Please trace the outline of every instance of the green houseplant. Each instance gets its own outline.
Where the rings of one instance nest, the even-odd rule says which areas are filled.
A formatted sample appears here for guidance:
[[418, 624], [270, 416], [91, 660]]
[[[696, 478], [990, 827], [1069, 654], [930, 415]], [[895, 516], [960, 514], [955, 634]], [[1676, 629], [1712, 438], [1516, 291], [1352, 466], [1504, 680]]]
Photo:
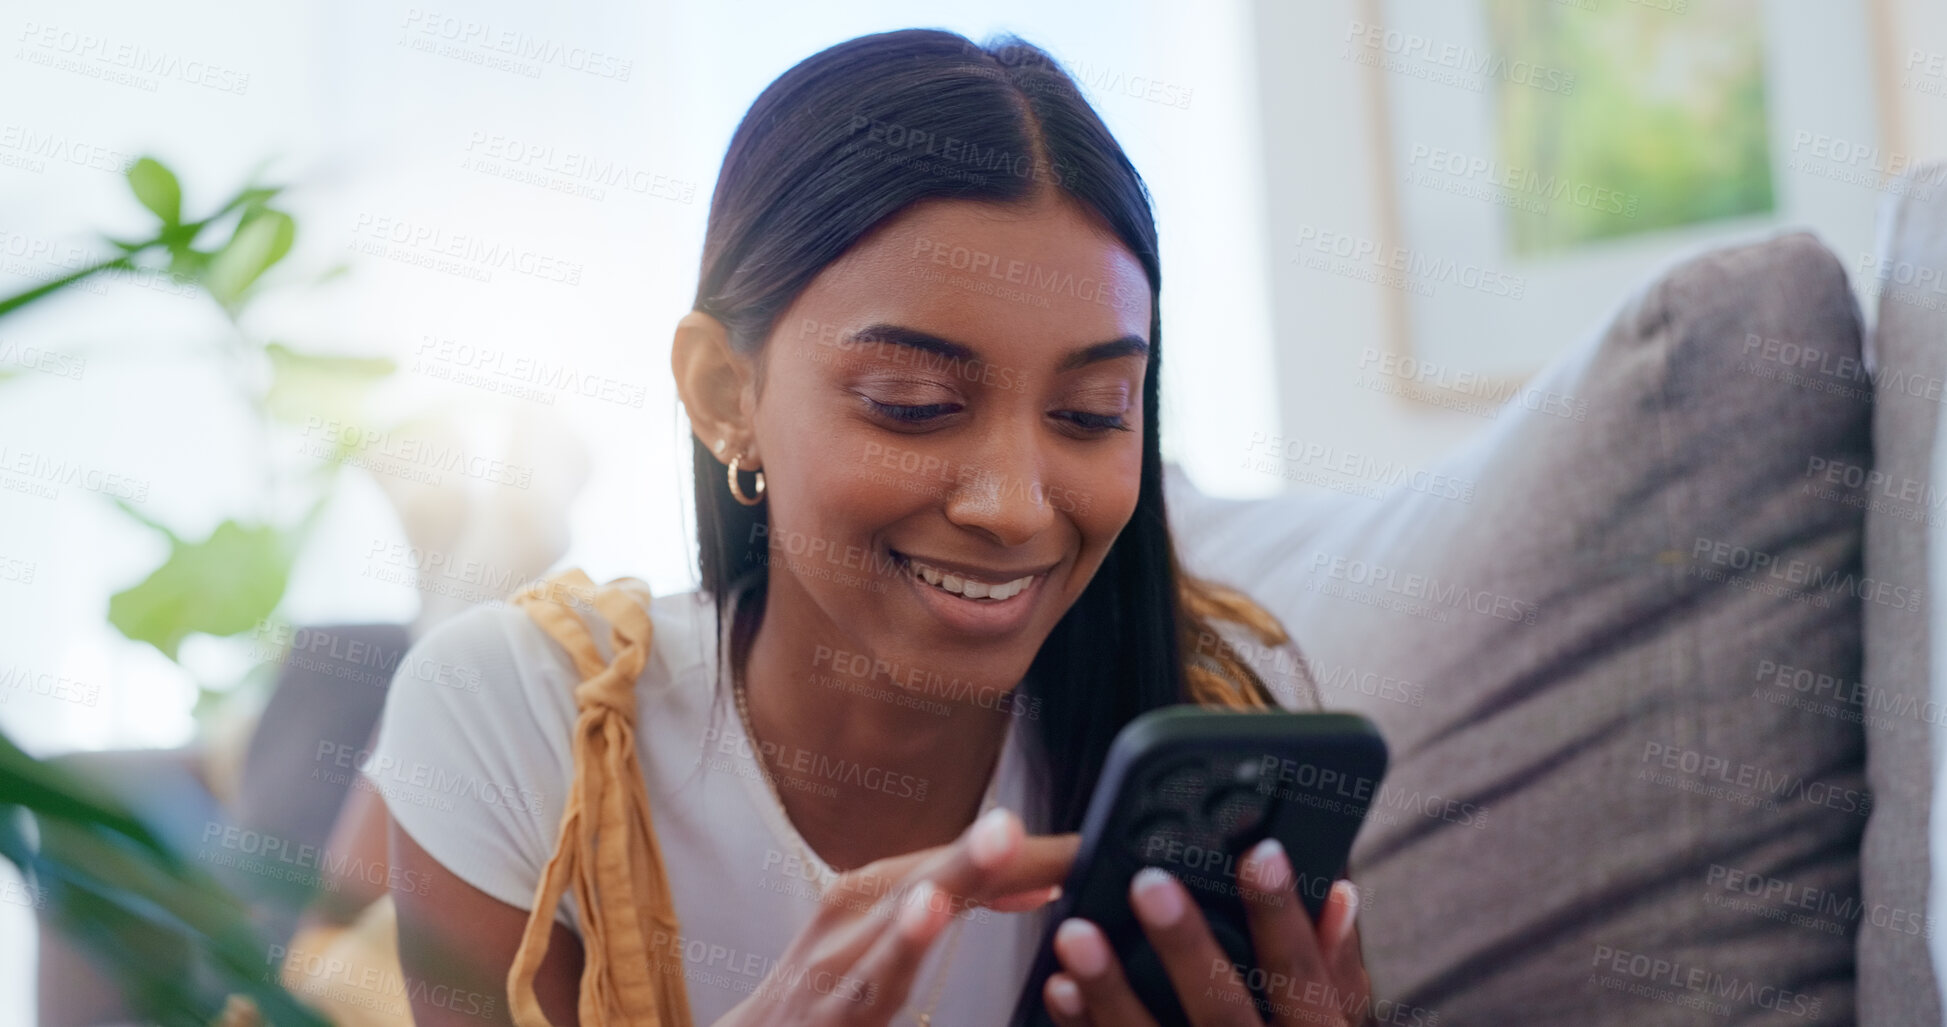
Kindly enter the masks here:
[[[245, 904], [158, 836], [114, 792], [53, 762], [34, 758], [0, 732], [0, 855], [26, 875], [49, 919], [113, 975], [131, 1009], [167, 1024], [206, 1024], [220, 1014], [226, 994], [244, 995], [279, 1026], [326, 1023], [279, 986]], [[164, 273], [205, 292], [226, 323], [217, 358], [239, 389], [263, 433], [304, 418], [313, 399], [354, 397], [395, 371], [391, 360], [309, 353], [280, 341], [251, 338], [241, 316], [260, 293], [263, 276], [289, 253], [298, 234], [295, 219], [276, 206], [282, 187], [247, 184], [205, 217], [186, 219], [178, 177], [159, 161], [146, 157], [131, 165], [127, 178], [135, 197], [155, 220], [143, 238], [106, 240], [114, 254], [0, 301], [1, 320], [97, 276], [136, 271]], [[260, 492], [294, 502], [266, 503], [267, 508], [301, 511], [280, 519], [270, 512], [227, 518], [201, 540], [187, 539], [122, 499], [114, 503], [135, 522], [167, 540], [167, 556], [143, 578], [109, 599], [107, 619], [124, 637], [152, 646], [179, 665], [183, 642], [192, 636], [235, 637], [272, 619], [284, 598], [293, 561], [332, 492], [344, 450], [295, 475], [278, 468], [261, 468]], [[219, 683], [199, 682], [199, 712], [232, 691]], [[186, 953], [204, 979], [178, 972]], [[301, 904], [309, 895], [296, 885], [287, 900]]]

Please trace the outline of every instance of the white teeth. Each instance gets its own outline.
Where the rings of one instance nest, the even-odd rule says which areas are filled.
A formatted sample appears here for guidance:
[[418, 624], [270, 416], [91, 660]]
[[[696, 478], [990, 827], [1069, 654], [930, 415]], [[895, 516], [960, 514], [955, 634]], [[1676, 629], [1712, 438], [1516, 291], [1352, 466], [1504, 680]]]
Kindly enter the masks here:
[[908, 564], [914, 573], [929, 584], [970, 599], [1006, 600], [1018, 594], [1032, 583], [1034, 576], [1030, 575], [999, 584], [992, 584], [965, 578], [908, 558]]

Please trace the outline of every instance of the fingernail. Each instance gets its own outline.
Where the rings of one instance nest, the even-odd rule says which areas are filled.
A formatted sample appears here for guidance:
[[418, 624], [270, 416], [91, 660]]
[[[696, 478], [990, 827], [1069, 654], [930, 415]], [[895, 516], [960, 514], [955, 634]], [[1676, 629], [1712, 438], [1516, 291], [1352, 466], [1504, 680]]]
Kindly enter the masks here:
[[1184, 913], [1184, 901], [1181, 891], [1169, 874], [1160, 868], [1148, 867], [1138, 872], [1131, 883], [1132, 902], [1141, 918], [1151, 926], [1166, 927], [1174, 925]]
[[1270, 892], [1281, 892], [1289, 886], [1291, 879], [1291, 866], [1284, 848], [1276, 838], [1268, 837], [1251, 849], [1248, 857], [1255, 868], [1254, 879], [1251, 883], [1261, 891]]
[[910, 938], [917, 940], [923, 938], [932, 917], [931, 901], [935, 892], [935, 885], [929, 880], [924, 880], [912, 889], [905, 906], [899, 913], [899, 929]]
[[1059, 976], [1050, 977], [1048, 985], [1048, 996], [1052, 1003], [1063, 1016], [1078, 1017], [1083, 1013], [1083, 1000], [1078, 986], [1072, 981]]
[[1064, 921], [1057, 930], [1056, 943], [1064, 965], [1069, 971], [1085, 978], [1095, 978], [1107, 969], [1109, 954], [1106, 939], [1094, 925], [1082, 919], [1071, 918]]
[[1335, 951], [1346, 943], [1351, 934], [1360, 905], [1360, 894], [1357, 886], [1347, 879], [1342, 879], [1334, 883], [1334, 887], [1342, 887], [1344, 892], [1343, 901], [1347, 911], [1340, 923], [1334, 945]]
[[1009, 843], [1011, 814], [1005, 808], [995, 808], [978, 819], [971, 830], [969, 840], [969, 854], [975, 864], [984, 868], [992, 866], [1007, 850]]
[[1059, 885], [1055, 885], [1043, 890], [1038, 898], [1034, 900], [1033, 907], [1037, 909], [1050, 904], [1059, 899], [1061, 894], [1061, 889]]

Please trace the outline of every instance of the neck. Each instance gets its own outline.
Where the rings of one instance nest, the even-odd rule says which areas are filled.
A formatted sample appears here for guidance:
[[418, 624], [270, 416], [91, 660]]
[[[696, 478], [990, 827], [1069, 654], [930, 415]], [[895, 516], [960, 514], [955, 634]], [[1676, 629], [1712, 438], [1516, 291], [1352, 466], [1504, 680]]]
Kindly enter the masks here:
[[852, 677], [814, 663], [814, 653], [849, 650], [854, 646], [806, 597], [778, 594], [793, 587], [786, 575], [773, 576], [742, 675], [756, 751], [793, 825], [818, 857], [841, 872], [879, 859], [953, 841], [976, 816], [1004, 744], [1010, 716], [1007, 702], [992, 708], [946, 699], [912, 702], [909, 694], [883, 679]]

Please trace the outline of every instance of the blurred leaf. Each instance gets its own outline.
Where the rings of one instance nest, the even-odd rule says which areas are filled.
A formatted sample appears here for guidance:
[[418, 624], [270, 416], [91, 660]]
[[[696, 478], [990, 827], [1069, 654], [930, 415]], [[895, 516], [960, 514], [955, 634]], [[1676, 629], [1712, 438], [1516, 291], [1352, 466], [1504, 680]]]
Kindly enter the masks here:
[[[5, 859], [18, 867], [26, 864], [32, 857], [32, 846], [27, 836], [25, 828], [30, 821], [24, 810], [0, 804], [0, 859]], [[0, 778], [4, 778], [6, 772], [0, 769]], [[0, 741], [4, 741], [4, 736], [0, 736]]]
[[181, 643], [191, 632], [225, 636], [248, 630], [273, 611], [285, 593], [292, 556], [290, 541], [274, 527], [224, 521], [204, 542], [191, 544], [174, 538], [168, 560], [143, 582], [110, 598], [109, 621], [128, 638], [150, 643], [174, 661]]
[[152, 158], [142, 157], [127, 172], [132, 189], [140, 202], [159, 217], [169, 227], [181, 223], [181, 190], [176, 176], [166, 167]]
[[265, 402], [271, 415], [287, 424], [304, 424], [310, 416], [341, 420], [356, 420], [363, 406], [364, 397], [373, 385], [396, 372], [398, 366], [392, 359], [381, 357], [355, 357], [309, 354], [294, 350], [280, 343], [271, 343], [265, 347], [272, 364], [272, 380]]
[[123, 808], [117, 800], [91, 783], [64, 769], [36, 759], [17, 747], [6, 735], [0, 733], [0, 811], [14, 805], [38, 813], [95, 822], [125, 835], [167, 859], [173, 859], [173, 855], [160, 840]]
[[253, 186], [240, 191], [201, 224], [207, 224], [231, 212], [241, 208], [247, 212], [262, 208], [282, 192], [282, 187], [257, 187]]
[[210, 262], [211, 254], [185, 247], [172, 249], [170, 262], [167, 269], [170, 274], [180, 279], [199, 280], [203, 277]]
[[[29, 756], [0, 733], [0, 859], [18, 866], [34, 888], [41, 917], [97, 960], [142, 1022], [204, 1027], [217, 1016], [227, 995], [244, 994], [278, 1027], [330, 1027], [277, 983], [275, 949], [253, 928], [251, 914], [267, 901], [302, 903], [310, 894], [266, 899], [253, 882], [232, 894], [202, 865], [179, 852], [139, 814], [156, 812], [122, 799], [121, 783]], [[131, 504], [116, 501], [124, 513], [167, 539], [169, 555], [145, 580], [111, 597], [107, 617], [126, 637], [151, 644], [174, 660], [189, 634], [232, 635], [249, 630], [275, 610], [285, 594], [296, 549], [324, 499], [321, 494], [303, 524], [290, 529], [225, 521], [200, 542], [187, 542]], [[117, 256], [0, 299], [2, 317], [105, 270], [133, 268], [145, 252], [166, 251], [168, 273], [201, 284], [233, 315], [264, 272], [288, 255], [295, 238], [295, 222], [270, 206], [282, 188], [253, 186], [240, 190], [217, 213], [185, 224], [181, 182], [163, 163], [145, 156], [126, 173], [136, 199], [162, 221], [151, 240], [105, 238]], [[394, 370], [390, 362], [312, 356], [268, 346], [288, 392], [310, 378], [368, 385]], [[235, 360], [248, 357], [251, 339], [223, 350]], [[20, 376], [17, 369], [0, 370], [0, 383]], [[206, 230], [214, 241], [196, 248]]]
[[173, 544], [180, 545], [180, 541], [177, 535], [165, 525], [153, 519], [125, 500], [118, 497], [111, 497], [111, 501], [126, 515], [147, 527], [161, 534]]
[[226, 307], [233, 306], [246, 288], [290, 250], [295, 237], [295, 223], [288, 214], [264, 208], [253, 216], [246, 216], [233, 237], [211, 260], [205, 274], [205, 286], [216, 299]]
[[257, 220], [274, 219], [274, 234], [272, 247], [264, 266], [267, 269], [283, 259], [289, 252], [295, 240], [296, 225], [294, 219], [289, 215], [281, 211], [267, 210]]
[[174, 255], [191, 249], [197, 238], [204, 230], [206, 223], [201, 222], [167, 227], [157, 234], [156, 244], [163, 246], [167, 251]]
[[[125, 802], [92, 779], [58, 763], [33, 759], [0, 733], [0, 856], [18, 867], [36, 891], [41, 917], [109, 969], [123, 996], [145, 1021], [202, 1026], [212, 1021], [229, 993], [249, 994], [270, 1021], [290, 1027], [327, 1027], [326, 1021], [274, 982], [272, 950], [251, 925], [248, 905], [142, 825]], [[214, 992], [202, 985], [196, 963], [214, 972]], [[34, 841], [25, 829], [23, 813], [32, 813]]]
[[0, 318], [99, 272], [110, 269], [126, 269], [134, 266], [125, 256], [86, 267], [54, 280], [46, 282], [0, 301]]

